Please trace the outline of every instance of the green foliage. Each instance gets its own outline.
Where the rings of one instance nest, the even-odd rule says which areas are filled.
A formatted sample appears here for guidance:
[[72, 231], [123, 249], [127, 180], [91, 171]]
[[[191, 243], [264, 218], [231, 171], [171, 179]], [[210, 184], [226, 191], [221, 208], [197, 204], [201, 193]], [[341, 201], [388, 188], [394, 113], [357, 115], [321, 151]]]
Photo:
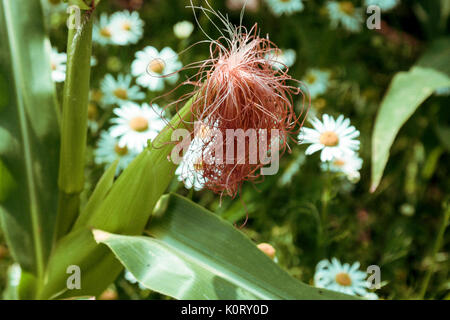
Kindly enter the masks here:
[[389, 89], [381, 104], [378, 114], [372, 138], [372, 177], [371, 192], [375, 191], [379, 184], [389, 156], [389, 150], [396, 136], [403, 125], [408, 119], [425, 100], [431, 96], [436, 89], [450, 87], [450, 70], [448, 58], [450, 51], [450, 38], [443, 38], [433, 42], [418, 62], [416, 67], [413, 67], [408, 73], [402, 72], [398, 73], [392, 81]]
[[[98, 62], [89, 76], [90, 23], [74, 42], [75, 30], [68, 36], [66, 8], [46, 12], [45, 19], [53, 46], [69, 54], [66, 90], [56, 83], [58, 99], [64, 107], [62, 166], [59, 203], [57, 186], [59, 146], [58, 108], [54, 87], [50, 77], [49, 48], [37, 0], [0, 0], [0, 289], [6, 299], [31, 298], [66, 298], [99, 296], [106, 287], [113, 288], [120, 299], [153, 299], [182, 298], [202, 298], [202, 293], [212, 298], [343, 298], [338, 294], [314, 289], [300, 282], [312, 284], [316, 264], [322, 259], [336, 257], [343, 262], [361, 261], [361, 271], [373, 263], [381, 267], [382, 288], [375, 292], [384, 299], [448, 298], [450, 289], [448, 255], [449, 241], [447, 227], [446, 195], [450, 194], [450, 149], [449, 98], [432, 94], [435, 88], [447, 85], [450, 72], [448, 31], [449, 1], [402, 0], [399, 6], [382, 14], [382, 19], [390, 28], [352, 33], [341, 27], [331, 28], [324, 0], [304, 1], [305, 11], [275, 17], [264, 0], [254, 13], [249, 7], [243, 18], [243, 25], [250, 28], [256, 21], [262, 32], [281, 48], [295, 50], [298, 58], [288, 73], [300, 81], [308, 68], [326, 69], [331, 75], [328, 91], [312, 101], [309, 115], [345, 115], [361, 133], [361, 156], [364, 160], [360, 182], [352, 185], [344, 176], [323, 173], [317, 155], [304, 156], [305, 147], [290, 143], [291, 154], [287, 152], [281, 160], [279, 175], [264, 177], [260, 184], [245, 183], [236, 200], [207, 191], [186, 190], [173, 176], [175, 165], [165, 161], [173, 145], [168, 143], [172, 129], [163, 130], [155, 145], [151, 145], [117, 178], [115, 163], [105, 170], [92, 159], [100, 133], [109, 129], [113, 106], [105, 105], [97, 96], [104, 75], [130, 74], [135, 53], [148, 45], [161, 49], [167, 45], [178, 52], [184, 65], [209, 58], [208, 44], [198, 43], [206, 39], [197, 25], [189, 39], [179, 40], [174, 36], [173, 25], [182, 20], [195, 21], [184, 0], [144, 1], [138, 12], [145, 23], [144, 37], [138, 43], [125, 46], [94, 45], [92, 52]], [[124, 1], [95, 1], [96, 10], [91, 10], [91, 0], [66, 0], [82, 9], [82, 22], [88, 15], [111, 14], [123, 9]], [[181, 110], [165, 107], [191, 89], [187, 86], [171, 91], [175, 85], [158, 92], [146, 91], [145, 103], [163, 94], [156, 102], [164, 108], [167, 118]], [[70, 264], [81, 267], [82, 290], [66, 290], [67, 268]], [[227, 1], [211, 1], [214, 8], [227, 15], [233, 23], [240, 23], [240, 10], [228, 8]], [[99, 129], [86, 131], [88, 98], [97, 107], [98, 117], [93, 120]], [[254, 243], [269, 242], [276, 250], [276, 264], [256, 249]], [[142, 290], [121, 276], [121, 262], [148, 288]], [[213, 39], [221, 35], [204, 14], [198, 17], [203, 30]], [[177, 195], [166, 196], [152, 216], [156, 202], [167, 189], [190, 198], [195, 204]], [[107, 231], [106, 245], [96, 243], [91, 228]], [[53, 244], [57, 205], [60, 211], [58, 241]], [[180, 80], [192, 76], [195, 70], [187, 69], [180, 73]], [[175, 116], [169, 128], [185, 125]], [[182, 112], [184, 120], [190, 121], [187, 106]], [[302, 100], [295, 99], [296, 111], [300, 112]], [[18, 269], [14, 261], [21, 263], [22, 273], [10, 272]], [[369, 193], [376, 186], [377, 192]]]
[[346, 299], [352, 297], [310, 287], [291, 277], [275, 263], [263, 253], [246, 237], [230, 224], [223, 221], [215, 215], [190, 201], [174, 194], [162, 198], [147, 231], [152, 237], [136, 237], [116, 235], [94, 229], [94, 235], [96, 240], [107, 245], [127, 269], [146, 287], [178, 299]]
[[[43, 290], [39, 296], [40, 299], [65, 298], [88, 295], [91, 296], [98, 296], [117, 277], [121, 270], [121, 265], [107, 249], [98, 245], [93, 239], [91, 231], [87, 227], [70, 233], [60, 240], [51, 257], [47, 270], [47, 280]], [[66, 283], [68, 276], [66, 272], [67, 268], [73, 264], [79, 267], [82, 275], [81, 280], [81, 289], [68, 290]]]
[[389, 150], [395, 138], [401, 127], [422, 103], [437, 89], [450, 86], [450, 78], [443, 73], [430, 69], [419, 67], [414, 67], [408, 73], [403, 72], [396, 75], [393, 80], [389, 89], [381, 105], [375, 124], [372, 140], [372, 179], [371, 192], [375, 191], [381, 179], [383, 171], [389, 156]]
[[97, 185], [89, 199], [89, 200], [85, 207], [81, 212], [73, 228], [75, 230], [86, 225], [88, 221], [96, 210], [97, 210], [107, 195], [113, 185], [116, 174], [116, 170], [118, 161], [117, 159], [105, 172], [97, 184]]
[[[83, 10], [87, 10], [91, 9], [92, 0], [64, 0], [62, 1], [70, 3], [68, 4], [77, 6], [81, 9]], [[99, 0], [95, 0], [94, 3], [95, 6], [101, 1]]]
[[87, 10], [90, 9], [89, 5], [87, 4], [85, 0], [63, 0], [71, 5], [75, 5], [79, 7], [83, 10]]
[[90, 13], [85, 13], [80, 19], [80, 28], [70, 29], [67, 44], [68, 52], [66, 81], [64, 86], [61, 131], [61, 147], [59, 177], [58, 183], [61, 193], [59, 202], [58, 215], [57, 238], [61, 237], [69, 231], [79, 212], [79, 194], [83, 191], [85, 178], [84, 173], [86, 153], [89, 91], [90, 87], [90, 70], [91, 66], [93, 18]]
[[59, 135], [55, 89], [51, 78], [49, 57], [50, 49], [43, 22], [42, 12], [38, 1], [18, 0], [16, 1], [0, 1], [0, 91], [1, 100], [0, 113], [0, 131], [1, 201], [0, 216], [7, 241], [13, 256], [21, 265], [24, 270], [38, 276], [42, 276], [53, 243], [58, 191], [57, 186]]
[[[176, 166], [172, 163], [160, 159], [167, 159], [174, 145], [169, 143], [174, 129], [185, 127], [185, 121], [191, 118], [189, 101], [180, 112], [162, 132], [155, 139], [152, 145], [142, 152], [130, 165], [112, 185], [112, 181], [116, 167], [111, 166], [99, 183], [90, 200], [75, 224], [74, 230], [60, 240], [49, 262], [45, 287], [40, 297], [45, 299], [87, 295], [92, 296], [97, 296], [115, 279], [121, 270], [121, 266], [111, 253], [104, 247], [97, 244], [94, 240], [90, 231], [91, 228], [100, 228], [109, 232], [134, 235], [142, 234], [157, 201], [164, 192], [173, 176]], [[66, 270], [69, 265], [76, 265], [80, 267], [82, 278], [81, 289], [68, 292], [65, 281], [67, 277]]]

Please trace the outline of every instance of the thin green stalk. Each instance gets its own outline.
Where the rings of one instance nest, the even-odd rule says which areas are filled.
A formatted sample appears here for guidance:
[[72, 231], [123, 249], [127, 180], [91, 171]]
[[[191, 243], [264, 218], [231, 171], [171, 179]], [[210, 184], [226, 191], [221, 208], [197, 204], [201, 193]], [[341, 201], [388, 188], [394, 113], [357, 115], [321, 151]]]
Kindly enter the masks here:
[[90, 66], [92, 46], [92, 32], [93, 22], [91, 11], [85, 11], [81, 20], [81, 28], [69, 30], [67, 53], [68, 57], [67, 68], [67, 73], [64, 91], [61, 130], [61, 144], [59, 180], [60, 195], [57, 224], [57, 239], [69, 231], [79, 212], [79, 198], [84, 186], [85, 155], [87, 136], [88, 103], [89, 95]]
[[443, 220], [441, 224], [435, 240], [431, 257], [431, 264], [424, 277], [419, 295], [419, 298], [422, 299], [424, 298], [430, 282], [432, 276], [435, 270], [436, 260], [436, 256], [441, 248], [442, 246], [444, 236], [446, 228], [449, 224], [450, 214], [450, 204], [446, 203], [444, 207], [444, 213]]
[[330, 194], [329, 185], [327, 182], [322, 192], [321, 201], [322, 204], [321, 209], [321, 218], [323, 223], [325, 223], [327, 219], [328, 215], [328, 207], [330, 198]]
[[325, 172], [326, 178], [325, 185], [322, 191], [321, 200], [321, 210], [320, 214], [321, 224], [320, 241], [320, 245], [322, 253], [326, 254], [326, 246], [328, 239], [328, 230], [327, 226], [328, 214], [329, 203], [331, 199], [331, 174], [329, 168]]

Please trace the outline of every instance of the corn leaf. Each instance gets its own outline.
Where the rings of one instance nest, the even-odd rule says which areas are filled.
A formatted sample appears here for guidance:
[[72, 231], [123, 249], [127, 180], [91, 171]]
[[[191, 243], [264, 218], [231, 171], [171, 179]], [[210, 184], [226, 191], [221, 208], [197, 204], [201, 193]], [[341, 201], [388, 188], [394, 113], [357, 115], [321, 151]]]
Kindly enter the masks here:
[[376, 120], [372, 138], [372, 174], [371, 191], [374, 192], [380, 183], [383, 173], [389, 157], [389, 151], [400, 129], [416, 110], [436, 89], [448, 86], [450, 86], [450, 78], [443, 73], [431, 68], [414, 67], [408, 72], [400, 72], [393, 79], [389, 89], [381, 104]]
[[348, 299], [353, 297], [341, 294], [311, 287], [293, 278], [262, 252], [242, 233], [230, 224], [224, 221], [205, 209], [178, 195], [169, 195], [161, 199], [147, 232], [153, 237], [116, 235], [95, 229], [94, 236], [98, 242], [106, 244], [114, 253], [121, 262], [138, 280], [142, 284], [148, 288], [178, 299]]
[[[142, 234], [157, 201], [165, 191], [175, 172], [176, 165], [167, 159], [175, 145], [171, 141], [172, 132], [176, 129], [185, 127], [185, 121], [190, 121], [190, 101], [174, 117], [171, 122], [155, 139], [152, 145], [143, 151], [127, 168], [113, 184], [112, 182], [114, 169], [110, 167], [98, 184], [85, 209], [80, 216], [71, 232], [60, 240], [50, 259], [44, 291], [40, 295], [41, 299], [56, 298], [65, 298], [84, 295], [97, 296], [115, 279], [122, 269], [121, 265], [110, 251], [104, 246], [96, 243], [90, 230], [92, 228], [107, 230], [108, 232], [135, 235]], [[67, 279], [66, 269], [70, 265], [76, 265], [80, 267], [82, 275], [81, 282], [81, 289], [67, 290], [65, 279]]]
[[0, 97], [0, 194], [0, 217], [7, 240], [15, 260], [19, 262], [23, 270], [38, 276], [42, 276], [52, 247], [58, 194], [57, 183], [59, 143], [59, 132], [55, 88], [51, 78], [50, 45], [45, 32], [42, 11], [39, 1], [21, 0], [1, 0], [0, 5]]

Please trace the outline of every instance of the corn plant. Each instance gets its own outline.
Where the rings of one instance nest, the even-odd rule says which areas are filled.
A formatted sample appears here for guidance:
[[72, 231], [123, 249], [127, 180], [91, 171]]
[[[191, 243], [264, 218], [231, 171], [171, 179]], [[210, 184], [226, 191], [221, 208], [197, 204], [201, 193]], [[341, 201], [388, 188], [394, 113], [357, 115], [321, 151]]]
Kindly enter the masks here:
[[[109, 165], [92, 187], [86, 173], [90, 156], [88, 146], [89, 103], [92, 90], [92, 48], [95, 18], [102, 19], [101, 0], [64, 0], [71, 6], [67, 22], [67, 61], [63, 88], [55, 86], [52, 76], [51, 46], [41, 0], [0, 0], [0, 222], [11, 256], [20, 267], [18, 283], [9, 285], [4, 296], [11, 299], [78, 299], [100, 296], [126, 269], [144, 289], [178, 299], [352, 299], [352, 280], [346, 272], [333, 275], [332, 281], [340, 284], [341, 292], [326, 290], [319, 273], [337, 262], [318, 263], [314, 287], [300, 281], [281, 267], [273, 257], [273, 252], [261, 250], [234, 222], [244, 217], [246, 210], [233, 210], [237, 206], [264, 198], [271, 191], [266, 188], [258, 197], [241, 186], [258, 181], [274, 156], [290, 152], [292, 139], [301, 144], [310, 144], [304, 154], [320, 153], [323, 178], [311, 178], [302, 190], [321, 184], [317, 206], [309, 198], [297, 207], [298, 212], [314, 222], [317, 249], [323, 258], [329, 244], [347, 234], [330, 234], [330, 211], [337, 192], [332, 184], [340, 178], [332, 168], [337, 162], [356, 161], [353, 168], [338, 171], [349, 180], [359, 180], [362, 161], [358, 156], [360, 132], [342, 114], [337, 118], [324, 114], [321, 120], [311, 116], [312, 129], [304, 127], [310, 99], [319, 95], [313, 85], [314, 81], [331, 76], [324, 70], [312, 69], [302, 83], [290, 75], [287, 61], [279, 61], [280, 50], [260, 30], [257, 24], [247, 28], [242, 24], [243, 10], [238, 27], [233, 25], [227, 16], [216, 11], [207, 0], [198, 6], [186, 1], [206, 39], [199, 42], [209, 44], [204, 53], [208, 58], [171, 71], [164, 76], [165, 61], [158, 58], [147, 62], [146, 72], [159, 80], [195, 67], [195, 75], [184, 81], [182, 92], [162, 110], [172, 110], [173, 117], [155, 137], [147, 140], [145, 146], [122, 172], [119, 159]], [[435, 41], [409, 70], [396, 73], [379, 107], [372, 134], [370, 191], [375, 199], [389, 185], [382, 181], [390, 150], [401, 128], [421, 105], [437, 90], [450, 87], [448, 58], [450, 45], [447, 37]], [[188, 157], [182, 141], [186, 136], [201, 142], [200, 152], [206, 159], [192, 164], [207, 189], [218, 194], [219, 204], [226, 200], [229, 209], [222, 216], [170, 190], [178, 165], [173, 156]], [[227, 140], [219, 140], [214, 132], [225, 134], [229, 129], [250, 132], [255, 128], [269, 133], [255, 133], [257, 141], [269, 146], [253, 160], [249, 142], [241, 155], [232, 143], [233, 156], [229, 164]], [[449, 221], [450, 207], [444, 203], [444, 214], [432, 250], [432, 266], [426, 271], [418, 297], [423, 298], [426, 294]], [[305, 34], [300, 27], [296, 32], [306, 46], [301, 48], [312, 61], [316, 50], [326, 51], [327, 41], [315, 42], [315, 33]], [[289, 180], [305, 159], [295, 149], [296, 156], [279, 181]], [[358, 19], [341, 21], [330, 14], [331, 29], [342, 23], [351, 32], [359, 31]], [[438, 148], [423, 175], [430, 179], [443, 149]], [[290, 9], [299, 12], [307, 9], [319, 11], [318, 4], [293, 1], [297, 6]], [[205, 20], [222, 36], [213, 40], [201, 26]], [[359, 14], [352, 1], [341, 1], [344, 12]], [[445, 29], [445, 22], [433, 24], [425, 19], [423, 23], [431, 26], [427, 32]], [[337, 10], [335, 1], [324, 2], [325, 10]], [[340, 266], [358, 273], [359, 264]], [[254, 10], [255, 1], [248, 1], [248, 10]], [[279, 7], [271, 7], [275, 16], [280, 16]], [[278, 209], [274, 200], [266, 211]], [[448, 17], [448, 10], [442, 13], [442, 22]]]

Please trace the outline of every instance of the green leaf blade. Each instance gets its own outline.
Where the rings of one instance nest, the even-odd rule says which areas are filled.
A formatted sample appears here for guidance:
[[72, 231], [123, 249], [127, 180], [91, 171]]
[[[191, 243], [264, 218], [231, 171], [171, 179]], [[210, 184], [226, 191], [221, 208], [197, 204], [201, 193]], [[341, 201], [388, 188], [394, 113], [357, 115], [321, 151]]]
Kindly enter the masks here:
[[152, 289], [179, 299], [348, 299], [350, 296], [310, 287], [292, 277], [263, 253], [243, 234], [231, 225], [203, 208], [177, 195], [164, 196], [147, 232], [154, 238], [121, 236], [95, 230], [95, 237], [97, 241], [108, 245], [127, 269], [134, 274], [141, 283]]
[[430, 68], [417, 67], [413, 67], [411, 71], [398, 73], [394, 78], [382, 103], [376, 119], [374, 130], [372, 137], [372, 175], [371, 192], [375, 191], [380, 182], [389, 157], [389, 150], [401, 128], [404, 124], [424, 101], [437, 89], [446, 86], [450, 86], [450, 78], [443, 73]]
[[[202, 266], [197, 262], [189, 258], [186, 254], [171, 247], [162, 241], [146, 237], [137, 237], [123, 236], [103, 233], [103, 231], [95, 230], [94, 235], [98, 241], [103, 242], [111, 249], [116, 256], [127, 269], [148, 288], [177, 299], [207, 299], [209, 300], [220, 299], [256, 299], [261, 298], [237, 286], [230, 282], [218, 277], [214, 271]], [[150, 273], [148, 266], [152, 266]], [[264, 296], [269, 299], [272, 296]]]
[[40, 1], [17, 0], [13, 1], [2, 0], [0, 4], [0, 60], [1, 96], [6, 97], [0, 108], [0, 158], [13, 180], [16, 187], [1, 203], [2, 213], [0, 217], [4, 226], [7, 240], [14, 257], [25, 271], [42, 276], [53, 242], [54, 226], [57, 204], [57, 162], [59, 151], [59, 132], [55, 88], [51, 78], [50, 53], [50, 46], [45, 32]]
[[[59, 240], [50, 260], [46, 280], [45, 288], [40, 297], [46, 299], [53, 297], [65, 297], [85, 295], [98, 295], [115, 279], [122, 269], [122, 267], [110, 250], [104, 246], [96, 243], [89, 229], [96, 228], [110, 232], [137, 235], [143, 232], [156, 203], [167, 187], [174, 174], [176, 165], [166, 159], [175, 145], [170, 142], [173, 131], [178, 128], [184, 128], [190, 119], [190, 101], [179, 112], [153, 142], [158, 146], [145, 149], [125, 170], [118, 179], [114, 181], [115, 168], [110, 167], [97, 185], [96, 189], [71, 232]], [[68, 263], [78, 265], [83, 275], [82, 284], [82, 290], [63, 292], [66, 288], [63, 279], [67, 278], [66, 270]]]

